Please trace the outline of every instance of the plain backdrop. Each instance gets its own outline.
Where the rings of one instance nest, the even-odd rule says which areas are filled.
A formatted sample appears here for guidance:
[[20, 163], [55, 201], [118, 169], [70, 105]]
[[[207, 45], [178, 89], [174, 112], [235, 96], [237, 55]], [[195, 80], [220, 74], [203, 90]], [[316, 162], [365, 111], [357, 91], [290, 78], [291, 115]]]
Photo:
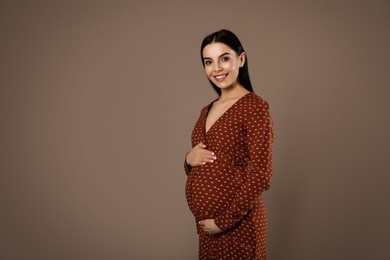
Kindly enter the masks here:
[[217, 97], [204, 75], [199, 50], [203, 37], [224, 27], [238, 34], [247, 52], [251, 79], [256, 93], [269, 102], [275, 126], [274, 173], [271, 188], [264, 195], [269, 220], [268, 259], [275, 260], [369, 259], [389, 259], [389, 210], [390, 84], [390, 2], [385, 0], [337, 1], [94, 1], [16, 1], [0, 1], [0, 259], [9, 260], [148, 259], [197, 260], [197, 238], [194, 220], [186, 204], [184, 190], [186, 178], [183, 167], [184, 155], [190, 148], [190, 135], [201, 108]]

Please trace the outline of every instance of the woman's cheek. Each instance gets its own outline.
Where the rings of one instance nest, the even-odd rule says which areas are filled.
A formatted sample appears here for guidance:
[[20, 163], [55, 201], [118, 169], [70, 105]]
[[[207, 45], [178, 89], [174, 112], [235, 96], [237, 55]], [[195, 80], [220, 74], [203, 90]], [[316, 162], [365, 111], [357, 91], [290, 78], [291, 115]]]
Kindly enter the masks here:
[[209, 68], [211, 67], [205, 67], [205, 74], [209, 77], [211, 77], [212, 73], [212, 69]]

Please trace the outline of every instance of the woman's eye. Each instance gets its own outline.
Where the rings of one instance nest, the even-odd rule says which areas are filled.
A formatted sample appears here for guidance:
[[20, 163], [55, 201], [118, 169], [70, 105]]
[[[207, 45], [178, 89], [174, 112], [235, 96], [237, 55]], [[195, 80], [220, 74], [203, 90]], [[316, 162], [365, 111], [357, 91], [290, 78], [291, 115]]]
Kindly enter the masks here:
[[210, 59], [209, 61], [208, 59], [206, 62], [205, 60], [205, 65], [210, 65], [211, 63]]
[[224, 62], [229, 61], [229, 57], [222, 57], [221, 60], [222, 61]]

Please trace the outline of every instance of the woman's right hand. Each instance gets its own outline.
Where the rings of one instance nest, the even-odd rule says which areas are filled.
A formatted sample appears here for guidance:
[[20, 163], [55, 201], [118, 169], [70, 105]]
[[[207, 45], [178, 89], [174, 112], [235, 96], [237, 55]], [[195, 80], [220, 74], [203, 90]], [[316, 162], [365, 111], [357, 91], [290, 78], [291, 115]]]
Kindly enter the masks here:
[[195, 146], [191, 151], [187, 153], [186, 158], [186, 163], [192, 166], [198, 166], [203, 165], [207, 163], [213, 163], [216, 158], [215, 153], [206, 149], [206, 145], [201, 142]]

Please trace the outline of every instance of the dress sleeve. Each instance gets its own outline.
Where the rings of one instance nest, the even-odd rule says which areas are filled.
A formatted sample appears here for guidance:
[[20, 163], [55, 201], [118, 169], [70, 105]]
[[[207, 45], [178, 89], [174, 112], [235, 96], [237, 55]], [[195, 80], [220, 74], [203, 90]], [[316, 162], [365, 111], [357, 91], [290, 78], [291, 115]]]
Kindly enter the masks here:
[[[199, 135], [203, 135], [202, 130], [202, 124], [203, 118], [208, 107], [207, 105], [205, 108], [204, 106], [199, 115], [199, 116], [198, 120], [197, 120], [195, 125], [191, 136], [192, 138], [191, 143], [193, 148], [195, 144], [199, 143], [200, 140]], [[186, 163], [186, 159], [187, 155], [189, 152], [187, 152], [184, 159], [184, 169], [187, 176], [190, 172], [192, 168], [192, 166], [191, 165]], [[196, 137], [194, 140], [194, 133]]]
[[269, 189], [272, 175], [272, 156], [273, 134], [273, 127], [272, 120], [270, 116], [268, 103], [264, 101], [263, 102], [255, 106], [249, 115], [246, 124], [247, 137], [249, 157], [249, 161], [244, 173], [247, 176], [246, 181], [242, 186], [229, 208], [219, 216], [215, 218], [215, 224], [223, 231], [232, 227], [246, 215], [252, 207], [256, 199], [260, 196], [262, 192]]
[[191, 165], [186, 163], [186, 157], [189, 152], [187, 152], [184, 159], [184, 169], [187, 176], [190, 172], [192, 168], [192, 167]]

